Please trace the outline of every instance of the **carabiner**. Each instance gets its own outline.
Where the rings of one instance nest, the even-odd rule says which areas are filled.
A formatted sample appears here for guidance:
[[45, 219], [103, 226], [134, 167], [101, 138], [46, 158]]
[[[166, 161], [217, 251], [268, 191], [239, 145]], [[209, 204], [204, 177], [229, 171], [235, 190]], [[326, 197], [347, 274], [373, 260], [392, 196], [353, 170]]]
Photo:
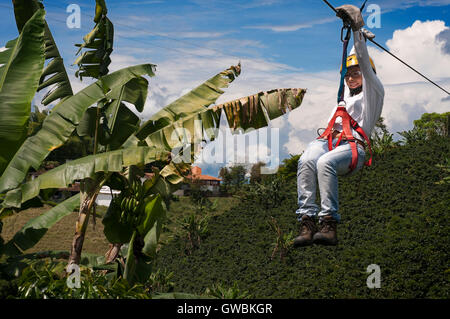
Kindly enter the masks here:
[[[344, 22], [344, 24], [342, 28], [341, 29], [341, 42], [348, 41], [350, 39], [351, 33], [350, 34], [351, 27]], [[343, 38], [343, 34], [344, 30], [347, 30], [347, 32], [344, 40]]]

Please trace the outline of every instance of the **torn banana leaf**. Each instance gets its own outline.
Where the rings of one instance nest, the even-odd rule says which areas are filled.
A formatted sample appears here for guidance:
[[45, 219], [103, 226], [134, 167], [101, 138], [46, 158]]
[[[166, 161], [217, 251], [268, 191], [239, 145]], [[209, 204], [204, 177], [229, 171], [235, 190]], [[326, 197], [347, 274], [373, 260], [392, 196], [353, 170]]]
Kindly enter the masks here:
[[[45, 57], [45, 60], [49, 62], [44, 69], [40, 77], [38, 91], [51, 87], [44, 96], [41, 101], [42, 105], [47, 105], [59, 99], [63, 100], [69, 96], [74, 95], [71, 86], [63, 61], [47, 23], [44, 20]], [[15, 17], [18, 30], [21, 33], [25, 24], [33, 15], [36, 11], [43, 7], [42, 3], [35, 0], [13, 0]]]
[[110, 56], [113, 50], [114, 27], [111, 21], [106, 17], [107, 9], [104, 0], [97, 0], [94, 21], [96, 24], [93, 30], [83, 37], [84, 43], [75, 45], [80, 48], [79, 49], [76, 54], [77, 55], [84, 49], [92, 49], [83, 52], [76, 60], [73, 64], [77, 64], [80, 69], [76, 71], [75, 75], [81, 79], [84, 77], [98, 78], [109, 73], [108, 67], [111, 62]]

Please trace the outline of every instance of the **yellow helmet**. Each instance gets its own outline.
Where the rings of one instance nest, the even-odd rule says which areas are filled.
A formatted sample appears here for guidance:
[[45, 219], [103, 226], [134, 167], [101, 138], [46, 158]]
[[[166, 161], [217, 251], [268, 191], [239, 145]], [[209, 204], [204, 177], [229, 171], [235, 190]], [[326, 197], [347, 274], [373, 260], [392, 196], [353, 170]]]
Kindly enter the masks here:
[[[347, 57], [346, 63], [346, 67], [349, 68], [349, 67], [359, 65], [357, 58], [355, 54], [352, 54]], [[369, 56], [369, 58], [372, 68], [376, 74], [376, 69], [373, 61]], [[340, 73], [342, 70], [342, 66], [341, 64]]]

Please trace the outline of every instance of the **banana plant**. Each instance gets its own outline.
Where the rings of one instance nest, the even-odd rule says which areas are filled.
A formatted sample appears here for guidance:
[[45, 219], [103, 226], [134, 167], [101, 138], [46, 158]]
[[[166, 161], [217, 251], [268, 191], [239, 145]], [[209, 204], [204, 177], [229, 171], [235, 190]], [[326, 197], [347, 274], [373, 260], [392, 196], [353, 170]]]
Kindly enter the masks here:
[[[76, 94], [62, 97], [44, 121], [40, 130], [20, 145], [12, 158], [7, 161], [7, 166], [0, 179], [0, 192], [2, 196], [0, 207], [0, 219], [19, 209], [38, 196], [40, 191], [69, 185], [81, 179], [81, 192], [78, 198], [73, 197], [43, 215], [41, 219], [30, 221], [5, 247], [8, 254], [20, 254], [38, 241], [46, 229], [78, 205], [80, 213], [68, 263], [79, 263], [88, 218], [100, 188], [104, 185], [121, 190], [120, 195], [114, 198], [103, 221], [105, 228], [105, 235], [115, 248], [124, 245], [126, 260], [124, 267], [124, 276], [131, 281], [139, 280], [140, 274], [148, 272], [149, 266], [148, 261], [154, 253], [166, 212], [164, 198], [173, 192], [189, 171], [190, 165], [180, 160], [183, 148], [206, 138], [210, 141], [214, 140], [223, 110], [226, 115], [228, 123], [234, 134], [240, 128], [244, 129], [265, 127], [273, 119], [299, 106], [305, 93], [304, 89], [280, 89], [263, 92], [219, 105], [214, 104], [225, 88], [238, 77], [241, 71], [240, 65], [228, 68], [162, 109], [141, 126], [135, 114], [122, 102], [130, 102], [142, 113], [147, 95], [148, 82], [143, 76], [154, 76], [155, 66], [151, 64], [138, 65], [107, 74], [107, 67], [112, 47], [111, 26], [106, 32], [106, 7], [104, 1], [97, 1], [95, 22], [97, 30], [87, 37], [79, 49], [93, 49], [76, 60], [80, 68], [79, 76], [99, 77], [97, 81]], [[30, 167], [38, 168], [50, 151], [63, 145], [75, 129], [81, 135], [89, 135], [95, 138], [95, 154], [62, 165], [40, 176], [36, 180], [23, 182]], [[154, 169], [154, 178], [141, 184], [137, 171], [142, 165], [157, 162], [164, 163], [161, 170]], [[43, 53], [38, 57], [28, 57], [33, 65], [37, 65], [38, 58], [44, 60]], [[191, 153], [191, 162], [199, 152], [198, 148]], [[200, 129], [195, 126], [195, 120], [201, 120], [202, 125]], [[191, 133], [189, 139], [177, 129]], [[95, 61], [95, 70], [85, 65]], [[25, 24], [21, 34], [28, 32]]]
[[[38, 132], [23, 143], [16, 143], [17, 151], [12, 159], [5, 160], [7, 166], [5, 171], [0, 178], [1, 193], [9, 192], [2, 195], [3, 200], [1, 204], [0, 217], [6, 217], [14, 206], [9, 206], [10, 190], [17, 189], [13, 193], [18, 191], [30, 167], [38, 168], [43, 159], [48, 155], [50, 151], [62, 145], [80, 122], [89, 106], [99, 101], [114, 101], [120, 98], [120, 102], [125, 101], [135, 103], [136, 107], [142, 109], [146, 94], [141, 93], [137, 94], [132, 89], [147, 82], [141, 75], [154, 76], [154, 65], [148, 64], [124, 69], [103, 77], [98, 81], [75, 95], [69, 96], [61, 100], [52, 110], [45, 120]], [[17, 1], [16, 14], [18, 28], [22, 31], [16, 47], [23, 50], [27, 49], [21, 38], [40, 40], [40, 47], [33, 49], [40, 52], [39, 57], [33, 57], [30, 52], [25, 52], [21, 55], [14, 51], [10, 54], [7, 50], [2, 53], [2, 57], [14, 56], [19, 61], [26, 61], [28, 65], [28, 71], [40, 66], [40, 72], [33, 72], [35, 85], [28, 83], [23, 85], [25, 93], [31, 90], [28, 98], [30, 102], [36, 90], [42, 71], [44, 60], [44, 39], [45, 21], [43, 17], [43, 9], [38, 9], [41, 19], [40, 38], [37, 34], [35, 28], [30, 30], [27, 26], [36, 23], [35, 19], [30, 19], [22, 26], [22, 22], [27, 20], [27, 14], [33, 6], [27, 7], [23, 1]], [[76, 177], [80, 167], [69, 166], [61, 169], [65, 172], [64, 179], [72, 183]], [[153, 157], [148, 155], [149, 149], [145, 156], [139, 159], [135, 156], [131, 164], [146, 163], [151, 162]], [[113, 154], [107, 160], [117, 166], [117, 155]], [[22, 230], [25, 235], [37, 232], [29, 231], [29, 227]], [[91, 160], [101, 166], [102, 159], [97, 158]], [[20, 192], [19, 206], [24, 206]], [[14, 60], [4, 65], [7, 70]], [[94, 177], [87, 174], [85, 178], [89, 181]], [[38, 189], [46, 188], [45, 183], [39, 185]], [[24, 103], [17, 99], [12, 105]], [[105, 181], [100, 179], [96, 188]], [[40, 223], [31, 223], [42, 226], [37, 231], [44, 228]], [[25, 77], [22, 73], [22, 77], [29, 80], [32, 76]], [[8, 245], [8, 247], [15, 247], [17, 243]], [[31, 184], [24, 183], [22, 187], [26, 187]], [[106, 165], [106, 169], [111, 169], [111, 165]], [[80, 203], [93, 203], [85, 200]], [[8, 109], [3, 107], [2, 114]], [[24, 249], [15, 249], [16, 253]], [[21, 71], [20, 66], [14, 69]], [[119, 127], [116, 131], [122, 133]], [[119, 102], [119, 109], [123, 104]], [[29, 104], [24, 109], [30, 108]], [[128, 159], [124, 158], [126, 164]], [[10, 252], [15, 250], [9, 248]], [[31, 0], [32, 4], [37, 3]], [[83, 207], [87, 205], [77, 205]], [[106, 157], [102, 154], [102, 158]]]

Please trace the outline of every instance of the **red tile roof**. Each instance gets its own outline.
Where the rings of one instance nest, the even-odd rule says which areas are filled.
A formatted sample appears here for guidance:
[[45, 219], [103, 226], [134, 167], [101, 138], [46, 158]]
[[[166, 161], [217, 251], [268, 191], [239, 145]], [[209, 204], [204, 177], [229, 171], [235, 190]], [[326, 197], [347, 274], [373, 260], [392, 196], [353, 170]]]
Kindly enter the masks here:
[[[193, 179], [206, 180], [221, 181], [221, 179], [219, 178], [208, 175], [202, 175], [201, 172], [201, 168], [197, 166], [193, 166], [191, 170], [192, 174], [191, 173], [186, 176], [187, 179]], [[145, 173], [145, 177], [148, 179], [152, 178], [154, 175], [154, 173]]]
[[187, 178], [192, 179], [207, 180], [222, 181], [220, 180], [222, 179], [207, 175], [202, 175], [201, 172], [202, 171], [200, 167], [196, 166], [194, 166], [191, 168], [191, 172], [192, 174], [187, 175]]
[[193, 176], [190, 174], [186, 176], [186, 178], [191, 179], [208, 180], [209, 180], [222, 181], [220, 180], [222, 179], [207, 175], [193, 175]]

